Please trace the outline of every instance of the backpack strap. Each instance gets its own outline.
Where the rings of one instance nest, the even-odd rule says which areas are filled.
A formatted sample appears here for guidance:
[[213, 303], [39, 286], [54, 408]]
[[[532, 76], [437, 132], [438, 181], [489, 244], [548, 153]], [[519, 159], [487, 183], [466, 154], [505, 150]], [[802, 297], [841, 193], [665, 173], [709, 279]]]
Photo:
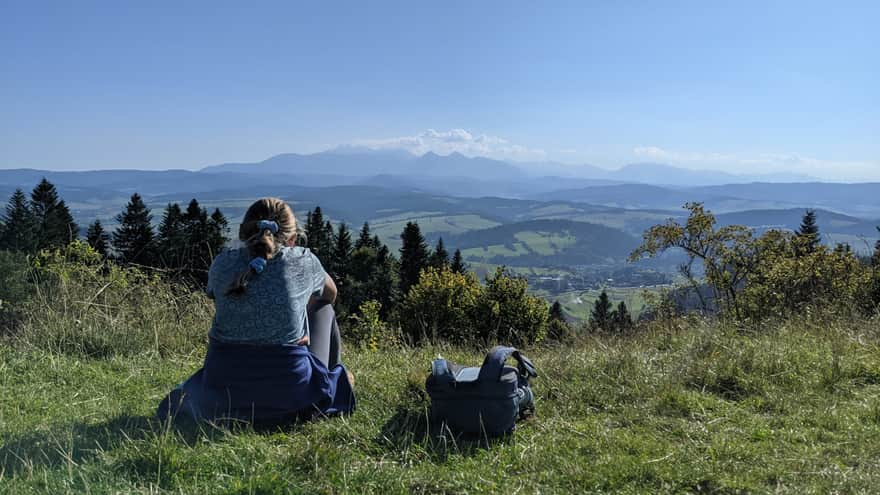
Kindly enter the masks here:
[[509, 357], [513, 357], [517, 362], [517, 368], [520, 374], [525, 377], [537, 377], [536, 369], [531, 361], [523, 356], [516, 348], [503, 346], [496, 346], [488, 353], [480, 370], [478, 381], [496, 381], [500, 379], [505, 363]]

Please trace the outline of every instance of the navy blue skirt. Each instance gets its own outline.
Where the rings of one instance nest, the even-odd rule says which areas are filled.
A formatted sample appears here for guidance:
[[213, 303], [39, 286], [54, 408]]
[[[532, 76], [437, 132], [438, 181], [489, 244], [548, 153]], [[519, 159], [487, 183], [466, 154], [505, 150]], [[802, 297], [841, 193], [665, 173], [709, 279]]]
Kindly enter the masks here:
[[350, 413], [355, 409], [355, 398], [345, 367], [338, 365], [329, 369], [304, 346], [294, 345], [262, 346], [224, 343], [211, 339], [203, 367], [163, 399], [158, 408], [157, 415], [161, 420], [183, 417], [200, 421], [235, 420], [261, 424], [270, 424], [322, 414], [331, 415]]

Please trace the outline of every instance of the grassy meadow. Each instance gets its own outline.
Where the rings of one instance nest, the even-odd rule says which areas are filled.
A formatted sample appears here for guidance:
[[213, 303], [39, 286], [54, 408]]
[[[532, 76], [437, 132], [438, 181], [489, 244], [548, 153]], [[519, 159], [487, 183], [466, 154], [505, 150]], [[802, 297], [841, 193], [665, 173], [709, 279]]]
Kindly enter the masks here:
[[[880, 478], [880, 337], [876, 321], [803, 320], [747, 329], [694, 319], [658, 322], [631, 336], [583, 336], [571, 345], [542, 345], [526, 350], [541, 372], [534, 384], [538, 411], [509, 438], [495, 439], [460, 439], [427, 422], [427, 404], [422, 385], [431, 359], [438, 352], [457, 362], [479, 364], [482, 352], [441, 346], [371, 350], [348, 346], [343, 358], [355, 375], [359, 409], [350, 417], [330, 418], [274, 431], [255, 431], [249, 428], [178, 427], [153, 420], [154, 407], [165, 393], [200, 366], [208, 320], [201, 301], [186, 301], [178, 308], [203, 319], [160, 318], [157, 326], [139, 332], [134, 324], [114, 333], [107, 326], [131, 317], [118, 307], [90, 316], [64, 305], [34, 315], [0, 345], [0, 493], [593, 493], [866, 493], [875, 491]], [[169, 307], [167, 301], [145, 298], [139, 309]]]

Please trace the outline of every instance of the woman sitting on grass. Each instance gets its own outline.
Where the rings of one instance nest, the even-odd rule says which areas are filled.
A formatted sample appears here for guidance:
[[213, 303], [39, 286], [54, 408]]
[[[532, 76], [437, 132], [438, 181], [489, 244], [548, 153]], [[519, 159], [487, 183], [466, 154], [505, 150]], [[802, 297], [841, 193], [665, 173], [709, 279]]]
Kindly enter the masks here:
[[200, 420], [234, 419], [258, 423], [276, 424], [319, 414], [347, 413], [353, 410], [355, 404], [350, 376], [340, 363], [340, 335], [332, 305], [337, 293], [335, 284], [316, 257], [308, 249], [296, 246], [296, 220], [289, 206], [278, 198], [263, 198], [249, 206], [239, 230], [239, 239], [245, 244], [240, 249], [224, 251], [216, 257], [209, 271], [208, 294], [215, 302], [215, 315], [209, 335], [209, 344], [203, 368], [169, 394], [159, 405], [158, 416], [163, 419], [180, 415]]

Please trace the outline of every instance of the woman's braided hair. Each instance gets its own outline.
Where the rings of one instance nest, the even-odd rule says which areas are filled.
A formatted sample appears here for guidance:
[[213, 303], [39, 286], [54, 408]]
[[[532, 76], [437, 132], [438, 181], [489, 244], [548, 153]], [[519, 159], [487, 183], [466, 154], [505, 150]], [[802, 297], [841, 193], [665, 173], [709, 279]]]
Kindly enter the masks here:
[[[266, 261], [271, 260], [278, 250], [282, 246], [297, 233], [297, 223], [294, 215], [288, 204], [279, 198], [262, 198], [253, 203], [246, 212], [239, 229], [239, 239], [245, 244], [252, 259], [261, 258]], [[236, 277], [226, 293], [229, 296], [239, 296], [243, 294], [251, 278], [259, 272], [250, 264], [249, 267]], [[274, 234], [270, 228], [261, 228], [260, 221], [276, 222], [278, 229]]]

